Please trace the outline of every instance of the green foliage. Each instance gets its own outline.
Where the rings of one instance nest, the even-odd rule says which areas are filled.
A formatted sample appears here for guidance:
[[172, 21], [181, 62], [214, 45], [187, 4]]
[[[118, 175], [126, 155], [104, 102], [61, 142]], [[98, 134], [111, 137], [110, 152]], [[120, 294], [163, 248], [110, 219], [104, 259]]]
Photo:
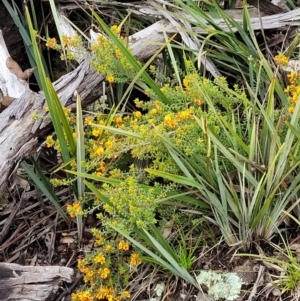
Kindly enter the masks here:
[[[91, 47], [92, 53], [91, 66], [93, 66], [95, 70], [102, 74], [106, 76], [107, 81], [111, 83], [115, 82], [118, 83], [123, 83], [133, 79], [136, 73], [136, 72], [132, 65], [128, 60], [124, 54], [111, 39], [101, 34], [98, 35], [97, 41], [93, 43]], [[120, 29], [115, 25], [111, 27], [111, 31], [117, 35], [120, 33]], [[119, 38], [122, 43], [125, 43], [124, 38]], [[130, 52], [129, 48], [128, 50], [129, 54]]]
[[[147, 86], [151, 88], [160, 100], [165, 103], [168, 103], [168, 99], [165, 96], [160, 90], [159, 87], [149, 75], [136, 59], [128, 50], [120, 39], [115, 34], [115, 32], [112, 32], [102, 19], [93, 11], [93, 14], [98, 22], [108, 36], [115, 44], [119, 49], [121, 53], [125, 56], [132, 67], [132, 68], [136, 70], [138, 76], [136, 76], [136, 80], [140, 78], [142, 82], [146, 83]], [[154, 56], [157, 56], [160, 51], [159, 49], [159, 52]], [[106, 50], [110, 51], [110, 48]]]
[[31, 158], [31, 162], [34, 168], [34, 169], [26, 162], [25, 161], [21, 162], [21, 166], [32, 180], [37, 187], [49, 200], [54, 206], [61, 216], [65, 221], [68, 225], [70, 222], [70, 220], [61, 206], [57, 197], [54, 191], [47, 178], [42, 171], [37, 163], [32, 159]]
[[[136, 228], [148, 228], [149, 225], [156, 223], [155, 214], [157, 206], [157, 198], [153, 191], [153, 189], [145, 190], [138, 186], [134, 176], [128, 176], [125, 180], [121, 182], [119, 186], [114, 186], [106, 184], [103, 185], [104, 193], [109, 196], [110, 204], [106, 204], [102, 207], [109, 215], [109, 219], [113, 225], [129, 233], [133, 231]], [[103, 214], [98, 214], [98, 218], [103, 219]]]
[[[69, 160], [70, 156], [69, 155], [68, 145], [65, 139], [69, 139], [69, 143], [72, 152], [72, 142], [74, 142], [72, 135], [70, 135], [70, 130], [67, 124], [64, 113], [55, 91], [52, 84], [46, 76], [46, 73], [42, 62], [42, 58], [40, 54], [36, 40], [36, 34], [33, 28], [29, 12], [27, 6], [25, 6], [26, 16], [29, 28], [29, 31], [32, 42], [32, 47], [39, 74], [39, 78], [45, 94], [48, 104], [51, 109], [51, 116], [52, 116], [54, 125], [57, 131], [57, 135], [59, 139], [61, 148], [60, 149], [65, 160]], [[37, 174], [34, 171], [26, 162], [22, 162], [22, 166], [34, 182], [37, 187], [46, 195], [58, 211], [64, 220], [69, 224], [69, 219], [62, 208], [48, 180], [43, 173], [41, 169], [33, 159], [32, 162], [35, 167]]]

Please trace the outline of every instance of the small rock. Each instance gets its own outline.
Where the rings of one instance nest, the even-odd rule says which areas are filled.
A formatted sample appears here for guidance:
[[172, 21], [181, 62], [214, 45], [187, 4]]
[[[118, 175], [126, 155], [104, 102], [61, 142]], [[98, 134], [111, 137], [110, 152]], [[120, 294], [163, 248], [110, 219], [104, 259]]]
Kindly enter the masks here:
[[275, 296], [280, 296], [281, 295], [281, 291], [277, 288], [275, 288], [272, 290], [272, 294]]
[[205, 293], [200, 291], [196, 297], [196, 301], [217, 301], [214, 298]]

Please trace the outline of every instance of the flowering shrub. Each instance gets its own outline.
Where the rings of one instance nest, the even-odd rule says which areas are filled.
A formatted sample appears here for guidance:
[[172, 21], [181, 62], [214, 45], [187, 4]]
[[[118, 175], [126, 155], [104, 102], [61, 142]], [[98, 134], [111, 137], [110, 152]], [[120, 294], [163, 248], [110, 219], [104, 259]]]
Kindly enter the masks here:
[[[101, 34], [100, 34], [97, 39], [91, 46], [92, 55], [91, 64], [98, 72], [106, 76], [107, 81], [110, 83], [122, 83], [126, 82], [131, 79], [135, 76], [135, 71], [134, 69], [126, 57], [114, 43], [112, 40]], [[125, 39], [120, 36], [120, 28], [116, 25], [111, 26], [111, 30], [114, 34], [118, 36], [121, 42], [125, 43]], [[127, 51], [130, 51], [129, 47]]]
[[[138, 186], [136, 181], [133, 176], [128, 176], [118, 187], [105, 184], [102, 186], [110, 195], [110, 199], [111, 205], [104, 204], [103, 207], [110, 217], [112, 224], [127, 232], [131, 232], [135, 227], [142, 228], [147, 228], [148, 225], [156, 223], [155, 217], [155, 213], [157, 205], [156, 201], [156, 196], [149, 190], [146, 191]], [[103, 214], [98, 214], [98, 218], [104, 221]]]
[[[135, 100], [137, 111], [116, 115], [111, 119], [101, 112], [93, 114], [85, 119], [85, 144], [87, 157], [85, 164], [86, 171], [95, 175], [121, 179], [121, 184], [116, 186], [105, 184], [100, 187], [102, 193], [109, 197], [110, 204], [103, 205], [96, 197], [89, 209], [103, 207], [104, 211], [98, 214], [98, 218], [104, 223], [109, 223], [129, 233], [136, 227], [147, 228], [147, 226], [156, 223], [155, 214], [159, 208], [158, 204], [160, 196], [153, 192], [155, 186], [160, 188], [163, 195], [170, 187], [164, 183], [157, 183], [155, 178], [137, 166], [134, 162], [145, 162], [146, 166], [158, 170], [175, 174], [183, 174], [168, 150], [162, 142], [162, 136], [171, 141], [178, 149], [191, 158], [195, 155], [205, 160], [207, 153], [207, 138], [205, 133], [194, 118], [196, 117], [205, 121], [206, 126], [211, 128], [221, 138], [224, 146], [231, 144], [223, 134], [220, 125], [219, 116], [231, 123], [232, 112], [240, 106], [240, 100], [234, 97], [224, 78], [218, 78], [214, 82], [208, 79], [201, 78], [193, 68], [192, 64], [188, 62], [189, 73], [183, 78], [183, 87], [175, 84], [165, 84], [161, 89], [166, 96], [170, 100], [170, 104], [165, 104], [155, 97], [151, 91], [146, 91], [151, 99], [150, 101]], [[131, 133], [127, 135], [101, 128], [101, 126], [110, 126]], [[75, 204], [67, 207], [71, 215], [82, 214]], [[48, 136], [46, 146], [53, 146], [59, 150], [52, 136]], [[52, 179], [52, 185], [62, 185], [69, 184], [65, 180]], [[150, 184], [154, 185], [153, 190], [141, 188], [140, 184]], [[236, 87], [235, 92], [246, 99], [246, 95]], [[75, 120], [71, 113], [68, 117], [71, 123]]]
[[[133, 135], [124, 135], [103, 130], [99, 126], [107, 124], [107, 117], [103, 114], [97, 114], [93, 117], [86, 118], [86, 132], [88, 139], [87, 147], [89, 154], [88, 170], [96, 169], [96, 174], [100, 176], [111, 176], [112, 168], [116, 168], [116, 164], [107, 164], [125, 157], [132, 160], [147, 161], [147, 166], [162, 171], [178, 174], [182, 173], [162, 142], [161, 136], [166, 137], [184, 153], [189, 156], [197, 155], [205, 158], [207, 150], [207, 136], [195, 120], [195, 116], [206, 121], [206, 126], [210, 126], [221, 138], [223, 134], [220, 126], [219, 115], [230, 123], [232, 116], [232, 111], [237, 109], [240, 104], [238, 100], [223, 89], [224, 85], [229, 90], [224, 78], [219, 78], [214, 82], [202, 78], [195, 72], [187, 75], [183, 80], [184, 89], [177, 85], [173, 86], [169, 84], [164, 85], [161, 89], [170, 101], [170, 104], [165, 104], [156, 98], [146, 102], [136, 99], [135, 103], [138, 111], [117, 116], [112, 121], [112, 126], [135, 134]], [[213, 100], [214, 110], [206, 102], [208, 98]], [[241, 96], [247, 98], [244, 94], [238, 91]], [[226, 137], [222, 137], [226, 146]], [[152, 97], [150, 90], [147, 94]]]
[[123, 289], [127, 286], [131, 270], [135, 268], [142, 263], [142, 261], [138, 253], [132, 252], [128, 253], [130, 247], [128, 242], [114, 239], [108, 240], [105, 235], [96, 229], [93, 229], [93, 233], [95, 238], [96, 249], [94, 253], [86, 255], [84, 259], [78, 259], [78, 268], [84, 275], [84, 281], [90, 288], [86, 290], [80, 290], [72, 294], [72, 301], [88, 301], [97, 300], [120, 301], [130, 298], [130, 293]]

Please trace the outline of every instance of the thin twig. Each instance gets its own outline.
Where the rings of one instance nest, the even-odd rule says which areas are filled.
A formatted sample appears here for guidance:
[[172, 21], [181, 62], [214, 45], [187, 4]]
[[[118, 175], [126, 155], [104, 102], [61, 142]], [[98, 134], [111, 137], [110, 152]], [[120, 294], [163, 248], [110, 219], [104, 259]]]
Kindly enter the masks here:
[[55, 301], [59, 301], [62, 300], [62, 299], [65, 295], [70, 294], [82, 279], [83, 277], [83, 275], [80, 275], [69, 288], [64, 290], [58, 297]]
[[7, 234], [13, 221], [14, 221], [15, 217], [19, 211], [23, 203], [24, 199], [24, 198], [21, 197], [17, 205], [11, 213], [6, 222], [4, 226], [3, 227], [2, 231], [0, 233], [0, 245], [1, 245]]
[[247, 301], [252, 301], [252, 300], [256, 294], [257, 293], [257, 289], [259, 285], [261, 278], [265, 268], [264, 266], [260, 265], [256, 281], [253, 286], [250, 294]]

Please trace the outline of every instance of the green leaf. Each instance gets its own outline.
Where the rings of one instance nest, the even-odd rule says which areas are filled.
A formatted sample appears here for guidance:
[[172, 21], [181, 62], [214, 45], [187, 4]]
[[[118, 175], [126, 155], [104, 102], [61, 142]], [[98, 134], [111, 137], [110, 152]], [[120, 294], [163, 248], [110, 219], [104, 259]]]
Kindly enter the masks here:
[[59, 201], [51, 185], [39, 166], [35, 161], [34, 159], [31, 159], [31, 161], [36, 171], [37, 171], [38, 175], [34, 172], [33, 168], [31, 168], [29, 164], [27, 164], [24, 160], [21, 164], [21, 167], [25, 170], [28, 175], [32, 180], [38, 189], [40, 189], [42, 193], [46, 196], [56, 209], [68, 225], [71, 222], [65, 212], [60, 205]]

